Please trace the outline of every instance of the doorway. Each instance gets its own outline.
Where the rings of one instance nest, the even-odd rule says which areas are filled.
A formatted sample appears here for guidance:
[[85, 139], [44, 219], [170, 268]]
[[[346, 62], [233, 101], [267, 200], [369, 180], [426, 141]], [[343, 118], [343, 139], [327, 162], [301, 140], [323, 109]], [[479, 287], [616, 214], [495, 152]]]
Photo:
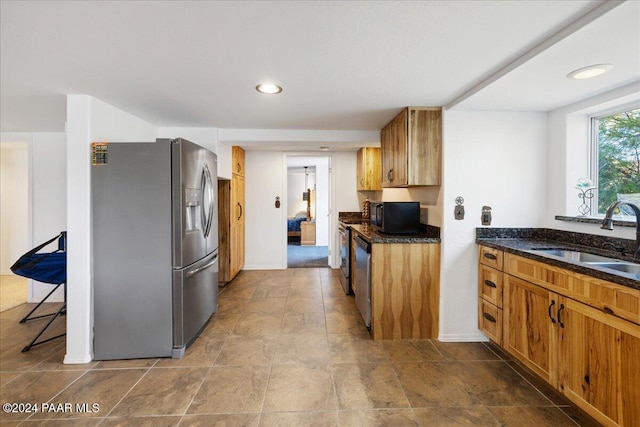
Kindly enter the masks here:
[[287, 268], [316, 268], [329, 266], [329, 253], [330, 183], [330, 156], [287, 156], [287, 178], [286, 182], [287, 194]]
[[0, 210], [0, 311], [4, 311], [27, 302], [28, 279], [15, 275], [11, 272], [10, 267], [29, 247], [29, 143], [25, 141], [3, 141], [0, 145]]

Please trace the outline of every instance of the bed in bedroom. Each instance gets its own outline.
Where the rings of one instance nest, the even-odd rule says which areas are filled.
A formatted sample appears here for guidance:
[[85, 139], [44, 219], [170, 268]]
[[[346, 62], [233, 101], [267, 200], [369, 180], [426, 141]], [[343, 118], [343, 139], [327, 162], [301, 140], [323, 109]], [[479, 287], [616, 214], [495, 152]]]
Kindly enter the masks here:
[[301, 228], [300, 223], [308, 218], [305, 212], [301, 215], [299, 212], [295, 217], [287, 219], [287, 233], [288, 237], [301, 236]]

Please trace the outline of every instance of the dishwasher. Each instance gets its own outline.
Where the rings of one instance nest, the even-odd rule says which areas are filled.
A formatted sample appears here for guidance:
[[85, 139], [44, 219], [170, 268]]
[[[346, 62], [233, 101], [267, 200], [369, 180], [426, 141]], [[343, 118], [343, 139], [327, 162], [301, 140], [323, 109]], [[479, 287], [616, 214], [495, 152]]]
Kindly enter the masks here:
[[371, 244], [358, 235], [355, 238], [356, 247], [355, 262], [355, 270], [356, 286], [354, 287], [355, 301], [367, 328], [371, 327], [371, 278], [370, 274], [371, 260]]

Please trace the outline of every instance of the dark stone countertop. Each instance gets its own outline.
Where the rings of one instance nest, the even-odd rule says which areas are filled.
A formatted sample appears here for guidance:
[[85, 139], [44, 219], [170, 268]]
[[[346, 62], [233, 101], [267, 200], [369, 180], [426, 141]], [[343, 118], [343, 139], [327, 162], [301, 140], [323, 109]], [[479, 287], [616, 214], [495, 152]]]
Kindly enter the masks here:
[[405, 244], [409, 243], [432, 244], [441, 242], [440, 237], [440, 228], [434, 226], [421, 224], [424, 232], [412, 234], [387, 234], [378, 232], [374, 227], [365, 222], [358, 224], [352, 224], [348, 226], [366, 240], [373, 244], [384, 243], [401, 243]]
[[[632, 249], [634, 242], [628, 239], [610, 238], [602, 236], [546, 229], [492, 229], [482, 228], [477, 230], [475, 243], [490, 247], [579, 273], [640, 290], [640, 278], [636, 275], [611, 270], [577, 261], [573, 261], [557, 256], [537, 252], [536, 249], [553, 248], [585, 252], [631, 262], [634, 262], [632, 258], [615, 251], [601, 248], [605, 242], [624, 248], [626, 253], [633, 253]], [[626, 251], [627, 247], [632, 250]]]
[[363, 220], [361, 212], [354, 212], [340, 211], [338, 214], [338, 221], [339, 221], [347, 223], [354, 221], [361, 221]]

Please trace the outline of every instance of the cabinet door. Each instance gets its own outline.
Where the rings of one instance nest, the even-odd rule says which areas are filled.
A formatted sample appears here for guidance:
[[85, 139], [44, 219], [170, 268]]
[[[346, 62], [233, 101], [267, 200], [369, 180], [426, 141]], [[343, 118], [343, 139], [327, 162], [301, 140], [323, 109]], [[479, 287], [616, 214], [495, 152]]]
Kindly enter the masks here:
[[391, 174], [393, 167], [393, 162], [394, 152], [393, 141], [394, 127], [392, 122], [381, 130], [381, 153], [382, 169], [381, 178], [383, 187], [392, 187], [391, 178]]
[[244, 179], [242, 176], [234, 174], [232, 177], [231, 186], [231, 224], [243, 223], [245, 216], [245, 186]]
[[237, 175], [244, 176], [245, 174], [245, 153], [242, 148], [237, 146], [232, 146], [232, 173]]
[[640, 326], [615, 317], [581, 303], [564, 297], [561, 301], [563, 307], [559, 315], [559, 387], [564, 394], [596, 419], [605, 425], [640, 426]]
[[558, 305], [558, 296], [545, 289], [509, 275], [504, 275], [503, 316], [503, 344], [505, 349], [544, 379], [553, 385], [557, 382], [557, 357], [556, 353], [557, 339], [555, 331], [556, 320], [555, 315]]
[[395, 136], [393, 143], [393, 163], [391, 177], [391, 186], [404, 186], [408, 184], [408, 173], [407, 169], [408, 165], [408, 109], [405, 108], [394, 120]]
[[244, 231], [245, 227], [245, 223], [240, 223], [232, 226], [230, 230], [230, 276], [233, 277], [241, 270], [244, 265], [245, 239], [245, 235]]
[[364, 157], [365, 153], [364, 148], [358, 149], [357, 156], [356, 174], [357, 180], [357, 191], [361, 191], [365, 190], [365, 173], [364, 166], [365, 162]]
[[357, 158], [357, 191], [370, 191], [381, 190], [381, 170], [380, 149], [373, 147], [363, 147], [358, 151]]
[[440, 185], [442, 147], [441, 140], [441, 109], [410, 109], [408, 141], [408, 183], [412, 185]]

